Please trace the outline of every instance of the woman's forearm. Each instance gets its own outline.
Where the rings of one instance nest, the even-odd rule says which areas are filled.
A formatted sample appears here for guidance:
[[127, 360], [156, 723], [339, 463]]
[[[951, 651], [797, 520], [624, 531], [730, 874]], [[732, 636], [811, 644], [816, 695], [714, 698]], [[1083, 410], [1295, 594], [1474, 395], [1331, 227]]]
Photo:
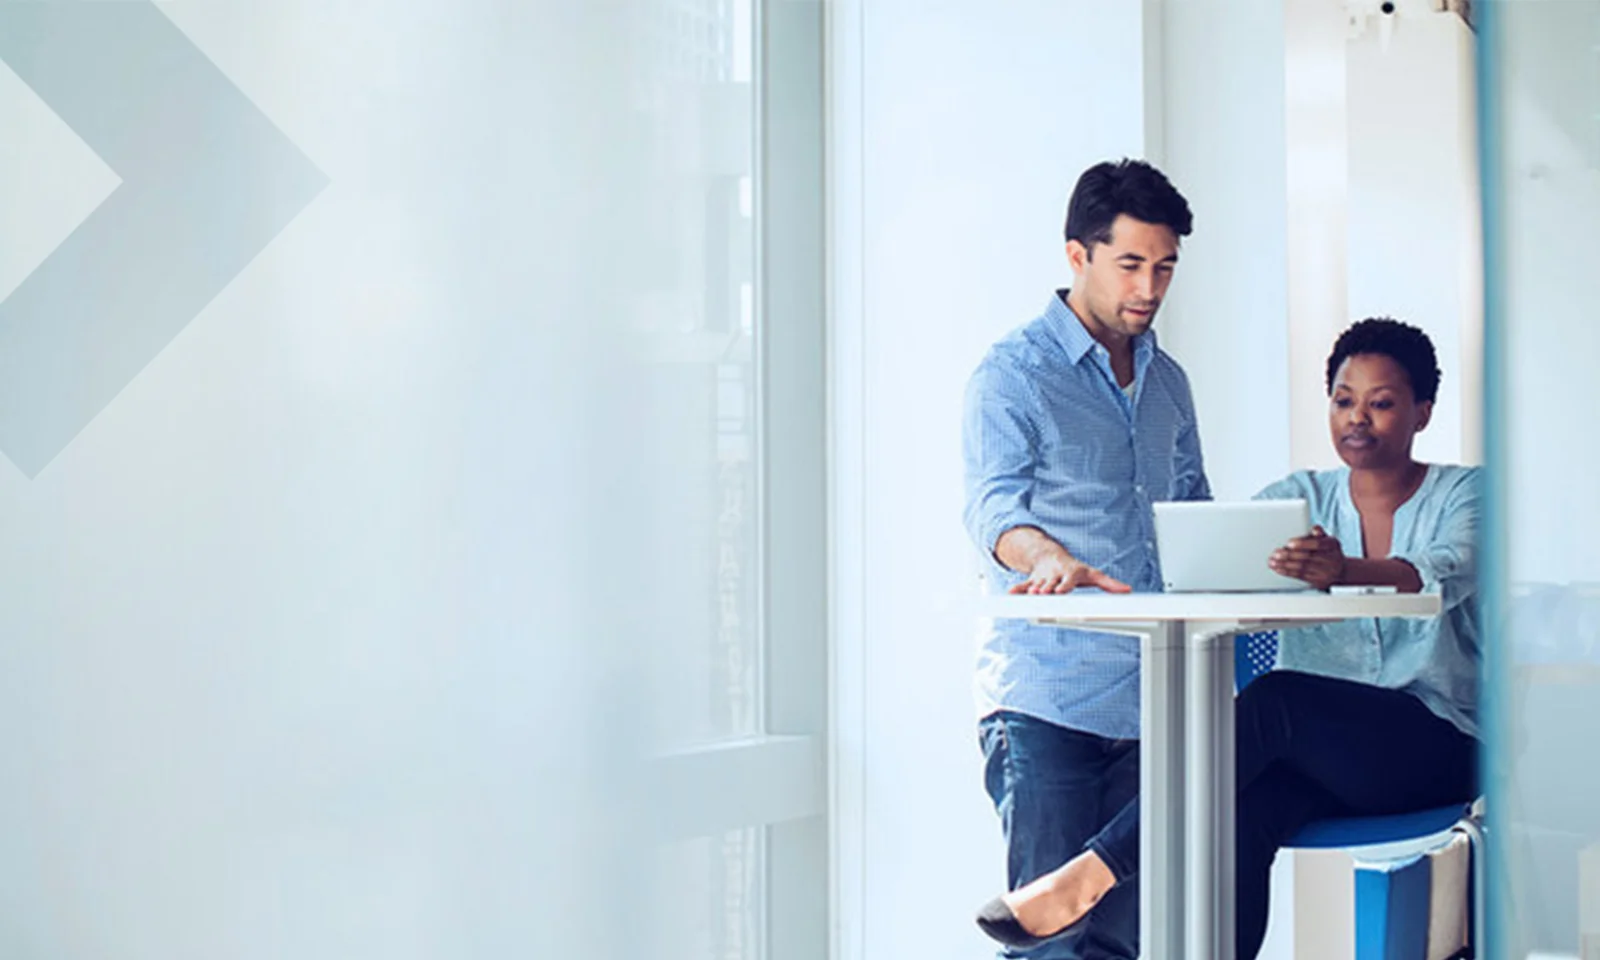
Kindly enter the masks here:
[[1400, 593], [1419, 593], [1423, 585], [1421, 577], [1416, 568], [1406, 561], [1392, 558], [1384, 559], [1347, 558], [1344, 563], [1338, 583], [1342, 585], [1365, 585], [1394, 586]]

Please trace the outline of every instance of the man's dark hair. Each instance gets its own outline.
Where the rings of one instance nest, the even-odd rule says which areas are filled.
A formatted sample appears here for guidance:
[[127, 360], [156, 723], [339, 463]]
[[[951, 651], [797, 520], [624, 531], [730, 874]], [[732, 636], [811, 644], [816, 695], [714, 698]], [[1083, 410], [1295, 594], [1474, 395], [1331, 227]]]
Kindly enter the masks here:
[[1189, 235], [1192, 229], [1192, 214], [1186, 200], [1158, 169], [1141, 160], [1125, 159], [1115, 162], [1102, 162], [1088, 169], [1080, 176], [1069, 201], [1065, 226], [1066, 241], [1077, 240], [1089, 249], [1092, 258], [1094, 244], [1110, 242], [1113, 222], [1122, 214], [1147, 223], [1167, 226], [1180, 238]]
[[1376, 317], [1362, 320], [1352, 325], [1337, 340], [1327, 362], [1326, 385], [1330, 396], [1337, 372], [1347, 358], [1361, 354], [1376, 354], [1390, 357], [1405, 370], [1417, 402], [1427, 402], [1436, 400], [1441, 375], [1434, 347], [1430, 339], [1421, 329], [1387, 317]]

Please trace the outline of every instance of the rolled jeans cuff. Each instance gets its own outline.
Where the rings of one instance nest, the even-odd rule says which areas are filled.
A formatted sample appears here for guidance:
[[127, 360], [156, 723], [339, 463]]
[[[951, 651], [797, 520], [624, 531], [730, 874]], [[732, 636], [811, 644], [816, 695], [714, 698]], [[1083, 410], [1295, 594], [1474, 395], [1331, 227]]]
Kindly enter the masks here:
[[1138, 866], [1137, 859], [1131, 864], [1125, 862], [1113, 852], [1112, 845], [1104, 842], [1102, 837], [1098, 835], [1088, 842], [1085, 847], [1085, 851], [1091, 851], [1098, 855], [1112, 873], [1118, 885], [1126, 883], [1137, 875]]

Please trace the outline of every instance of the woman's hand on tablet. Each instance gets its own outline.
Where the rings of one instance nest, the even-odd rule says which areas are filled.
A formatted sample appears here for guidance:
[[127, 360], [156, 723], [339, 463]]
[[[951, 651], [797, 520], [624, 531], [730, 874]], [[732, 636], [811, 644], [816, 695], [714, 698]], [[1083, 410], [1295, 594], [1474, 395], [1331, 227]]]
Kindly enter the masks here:
[[1341, 582], [1346, 560], [1340, 544], [1336, 538], [1329, 536], [1323, 528], [1317, 526], [1306, 536], [1293, 539], [1269, 557], [1268, 565], [1275, 573], [1304, 581], [1316, 589], [1327, 591], [1331, 585]]

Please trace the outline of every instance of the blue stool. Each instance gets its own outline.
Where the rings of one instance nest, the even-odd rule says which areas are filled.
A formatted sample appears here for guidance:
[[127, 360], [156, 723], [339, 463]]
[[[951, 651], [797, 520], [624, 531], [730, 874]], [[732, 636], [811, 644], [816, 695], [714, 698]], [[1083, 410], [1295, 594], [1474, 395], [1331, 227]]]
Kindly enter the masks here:
[[[1484, 878], [1482, 848], [1484, 838], [1481, 815], [1475, 811], [1476, 804], [1454, 804], [1396, 815], [1329, 818], [1308, 824], [1287, 843], [1290, 849], [1345, 849], [1420, 840], [1454, 829], [1466, 834], [1470, 845], [1472, 869], [1471, 946], [1473, 956], [1482, 940]], [[1274, 668], [1277, 659], [1278, 637], [1276, 632], [1240, 634], [1235, 639], [1236, 690], [1242, 690], [1253, 680]], [[1395, 942], [1394, 931], [1386, 929], [1387, 909], [1364, 910], [1361, 895], [1364, 889], [1358, 877], [1356, 930], [1357, 960], [1387, 960], [1389, 952], [1386, 946]], [[1363, 917], [1373, 917], [1381, 929], [1363, 929]], [[1427, 930], [1419, 931], [1425, 944]]]

